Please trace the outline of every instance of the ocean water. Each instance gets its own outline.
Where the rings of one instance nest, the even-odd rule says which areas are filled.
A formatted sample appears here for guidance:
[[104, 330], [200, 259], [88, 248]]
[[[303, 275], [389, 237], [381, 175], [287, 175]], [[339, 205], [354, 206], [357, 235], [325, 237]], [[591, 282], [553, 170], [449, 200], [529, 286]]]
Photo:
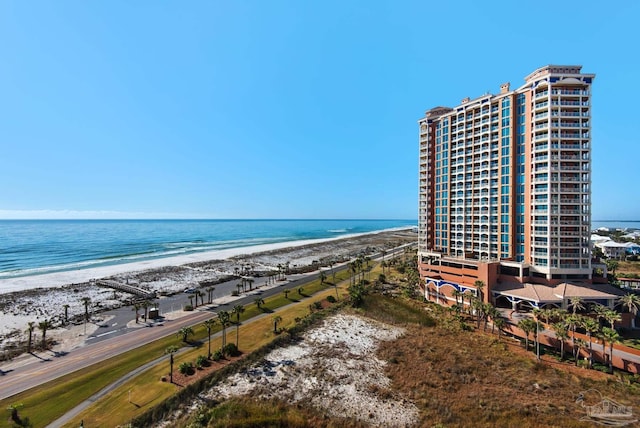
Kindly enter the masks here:
[[640, 221], [635, 220], [631, 221], [611, 220], [597, 221], [593, 220], [591, 225], [592, 231], [601, 227], [605, 227], [612, 230], [619, 229], [640, 229]]
[[332, 237], [397, 228], [417, 226], [417, 220], [0, 220], [0, 279], [12, 278], [126, 263], [192, 253], [273, 243]]

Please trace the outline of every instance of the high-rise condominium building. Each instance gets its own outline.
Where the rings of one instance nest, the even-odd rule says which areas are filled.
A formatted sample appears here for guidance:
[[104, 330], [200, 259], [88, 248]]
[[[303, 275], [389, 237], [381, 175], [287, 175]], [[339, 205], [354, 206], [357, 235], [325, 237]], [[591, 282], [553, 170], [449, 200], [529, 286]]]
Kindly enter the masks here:
[[[514, 305], [524, 299], [534, 307], [544, 303], [538, 285], [551, 289], [557, 285], [590, 284], [592, 277], [590, 246], [591, 200], [591, 86], [595, 75], [581, 73], [581, 66], [560, 66], [550, 65], [538, 69], [526, 77], [524, 85], [512, 91], [509, 83], [501, 84], [499, 94], [486, 94], [474, 99], [464, 98], [458, 107], [432, 107], [419, 122], [419, 261], [423, 287], [427, 298], [450, 301], [452, 290], [479, 292], [487, 300], [505, 297]], [[537, 302], [525, 299], [531, 292], [537, 296]]]

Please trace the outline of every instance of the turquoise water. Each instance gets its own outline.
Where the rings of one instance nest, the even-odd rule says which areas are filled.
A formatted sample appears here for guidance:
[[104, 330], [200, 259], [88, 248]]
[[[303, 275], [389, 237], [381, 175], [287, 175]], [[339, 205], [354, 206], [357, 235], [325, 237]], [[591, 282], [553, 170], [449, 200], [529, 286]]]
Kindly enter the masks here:
[[370, 232], [394, 228], [417, 226], [416, 220], [0, 220], [0, 279], [111, 265], [199, 252], [264, 244], [340, 236], [349, 234]]

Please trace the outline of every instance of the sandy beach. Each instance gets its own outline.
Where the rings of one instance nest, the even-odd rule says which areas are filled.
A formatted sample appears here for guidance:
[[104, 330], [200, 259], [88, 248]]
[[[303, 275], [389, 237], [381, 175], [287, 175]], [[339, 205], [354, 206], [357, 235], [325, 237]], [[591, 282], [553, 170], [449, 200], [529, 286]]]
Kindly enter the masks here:
[[[92, 307], [91, 312], [97, 314], [107, 309], [119, 306], [134, 296], [127, 293], [99, 286], [90, 281], [96, 279], [108, 279], [130, 284], [157, 293], [173, 293], [181, 291], [185, 288], [198, 286], [202, 281], [217, 281], [233, 275], [238, 268], [246, 267], [255, 272], [265, 272], [277, 270], [277, 265], [288, 263], [291, 268], [306, 266], [331, 259], [347, 260], [366, 250], [390, 248], [418, 240], [414, 231], [404, 229], [331, 238], [278, 243], [191, 254], [139, 262], [34, 276], [0, 280], [0, 351], [4, 351], [25, 340], [27, 323], [33, 321], [51, 320], [56, 325], [60, 325], [65, 304], [70, 318], [84, 313], [84, 305], [81, 299], [87, 297], [91, 299]], [[59, 334], [64, 328], [51, 331], [51, 337], [65, 337]]]

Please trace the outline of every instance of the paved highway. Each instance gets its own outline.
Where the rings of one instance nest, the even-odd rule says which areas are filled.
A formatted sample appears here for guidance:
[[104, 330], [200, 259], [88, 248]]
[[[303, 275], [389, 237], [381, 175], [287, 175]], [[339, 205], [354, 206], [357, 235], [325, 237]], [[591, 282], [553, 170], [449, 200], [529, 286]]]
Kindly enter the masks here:
[[[308, 274], [290, 276], [288, 281], [278, 283], [231, 298], [231, 287], [225, 296], [217, 299], [220, 303], [202, 306], [186, 316], [173, 320], [167, 320], [152, 327], [126, 328], [126, 323], [135, 317], [130, 307], [107, 312], [108, 315], [113, 311], [117, 318], [108, 323], [109, 327], [98, 329], [95, 335], [88, 338], [86, 346], [75, 349], [65, 354], [44, 353], [49, 356], [2, 373], [0, 388], [0, 399], [8, 398], [16, 394], [125, 352], [166, 336], [174, 334], [183, 327], [200, 323], [213, 316], [218, 310], [230, 310], [235, 305], [240, 304], [244, 305], [251, 304], [258, 295], [264, 298], [281, 292], [286, 288], [297, 288], [317, 278], [318, 271]], [[237, 280], [226, 283], [236, 289]], [[184, 294], [178, 298], [182, 304], [186, 298]], [[344, 265], [334, 269], [345, 269]], [[172, 301], [167, 298], [169, 306]], [[116, 319], [123, 321], [112, 322]], [[221, 292], [226, 288], [221, 287]]]
[[[174, 320], [166, 320], [160, 323], [153, 323], [154, 327], [126, 328], [127, 323], [136, 317], [130, 306], [104, 312], [114, 317], [87, 339], [86, 345], [63, 354], [48, 352], [39, 360], [5, 371], [0, 370], [0, 399], [4, 399], [50, 381], [146, 344], [166, 336], [174, 334], [183, 327], [198, 324], [215, 315], [218, 310], [230, 310], [237, 304], [245, 305], [251, 304], [258, 295], [264, 298], [280, 293], [285, 289], [295, 289], [317, 278], [320, 272], [315, 271], [307, 274], [289, 275], [288, 280], [265, 286], [267, 278], [255, 278], [254, 286], [260, 287], [237, 297], [231, 297], [231, 292], [236, 289], [237, 279], [216, 285], [212, 305], [201, 306], [192, 313]], [[181, 294], [159, 299], [161, 315], [172, 310], [180, 309], [188, 300], [188, 294]], [[406, 245], [387, 253], [387, 259], [401, 253]], [[348, 263], [343, 263], [332, 268], [337, 272], [348, 268]], [[205, 287], [205, 299], [207, 300]]]

